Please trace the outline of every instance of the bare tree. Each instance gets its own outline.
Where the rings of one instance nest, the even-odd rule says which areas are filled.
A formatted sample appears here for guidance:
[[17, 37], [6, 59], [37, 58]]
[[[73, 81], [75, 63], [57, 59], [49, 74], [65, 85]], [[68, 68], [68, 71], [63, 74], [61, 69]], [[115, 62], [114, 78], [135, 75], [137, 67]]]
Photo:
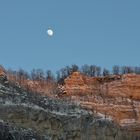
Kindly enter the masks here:
[[81, 67], [81, 72], [86, 75], [89, 76], [90, 76], [90, 66], [86, 64]]
[[47, 70], [46, 73], [46, 80], [49, 81], [53, 81], [54, 79], [54, 77], [51, 71], [52, 70]]
[[21, 84], [22, 83], [29, 78], [29, 76], [28, 72], [27, 72], [24, 70], [20, 68], [16, 73], [18, 78], [18, 82]]
[[117, 75], [120, 74], [120, 67], [116, 65], [114, 66], [113, 67], [113, 71], [112, 69], [113, 74]]
[[91, 65], [90, 68], [90, 75], [91, 77], [95, 76], [96, 72], [96, 66], [95, 65]]
[[123, 74], [134, 73], [135, 69], [132, 67], [128, 66], [125, 66], [121, 67], [121, 74]]
[[96, 76], [101, 76], [101, 67], [97, 66], [96, 69]]
[[79, 67], [75, 64], [74, 63], [71, 67], [72, 72], [77, 72], [79, 69]]
[[136, 74], [140, 74], [140, 67], [136, 67], [135, 66], [134, 71]]
[[57, 71], [56, 73], [56, 77], [57, 83], [61, 78], [61, 76], [60, 71]]
[[41, 69], [33, 69], [31, 72], [31, 76], [32, 80], [39, 80], [37, 81], [45, 80], [45, 75], [43, 70]]
[[108, 76], [110, 74], [109, 70], [108, 70], [104, 68], [103, 71], [103, 76]]

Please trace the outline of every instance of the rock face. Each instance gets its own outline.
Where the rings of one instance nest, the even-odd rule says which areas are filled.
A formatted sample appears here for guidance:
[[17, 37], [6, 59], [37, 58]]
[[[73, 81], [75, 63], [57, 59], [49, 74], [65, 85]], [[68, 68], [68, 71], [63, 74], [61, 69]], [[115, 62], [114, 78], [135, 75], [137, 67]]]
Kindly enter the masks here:
[[[104, 77], [95, 77], [93, 78], [87, 77], [83, 75], [78, 72], [76, 72], [66, 79], [65, 80], [65, 88], [67, 93], [67, 97], [69, 97], [73, 100], [77, 101], [82, 106], [85, 108], [93, 109], [110, 117], [122, 126], [132, 125], [135, 126], [140, 126], [140, 75], [133, 74], [121, 75], [115, 75]], [[138, 130], [138, 128], [135, 129]]]
[[119, 97], [130, 98], [138, 100], [140, 99], [140, 75], [132, 74], [123, 75], [121, 76], [115, 75], [104, 77], [95, 77], [93, 78], [82, 75], [80, 72], [74, 72], [71, 76], [66, 79], [65, 80], [65, 87], [67, 91], [68, 95], [78, 95], [78, 93], [88, 94], [92, 93], [93, 94], [97, 94], [101, 93], [106, 95], [105, 96], [115, 97]]
[[99, 81], [97, 81], [97, 78], [91, 78], [87, 77], [84, 75], [80, 74], [80, 72], [74, 72], [72, 75], [65, 79], [65, 87], [68, 94], [66, 95], [83, 95], [91, 93], [97, 93], [98, 91]]
[[[0, 81], [0, 139], [5, 140], [139, 140], [140, 138], [139, 129], [139, 125], [137, 125], [137, 131], [135, 131], [136, 125], [135, 127], [131, 126], [127, 127], [123, 126], [124, 127], [120, 126], [110, 118], [106, 117], [102, 114], [98, 112], [92, 106], [92, 111], [88, 106], [85, 102], [80, 104], [77, 102], [71, 102], [65, 99], [57, 99], [39, 95], [29, 93], [24, 90], [19, 86], [12, 84], [11, 85], [9, 81], [5, 86], [6, 78], [5, 81]], [[82, 90], [84, 86], [85, 82], [79, 85], [81, 86], [83, 84]], [[88, 82], [91, 83], [90, 78]], [[84, 110], [84, 104], [86, 108]], [[75, 83], [76, 85], [76, 80]]]
[[115, 97], [119, 97], [130, 98], [138, 100], [140, 100], [140, 75], [132, 74], [126, 74], [128, 75], [123, 75], [121, 79], [121, 80], [109, 82], [110, 83], [104, 83], [102, 87], [102, 92], [106, 92], [108, 96]]
[[41, 140], [41, 138], [35, 133], [31, 130], [29, 129], [24, 129], [17, 127], [16, 127], [13, 125], [11, 125], [2, 121], [1, 123], [0, 121], [0, 139], [3, 140], [29, 140], [33, 139], [31, 140], [39, 139]]

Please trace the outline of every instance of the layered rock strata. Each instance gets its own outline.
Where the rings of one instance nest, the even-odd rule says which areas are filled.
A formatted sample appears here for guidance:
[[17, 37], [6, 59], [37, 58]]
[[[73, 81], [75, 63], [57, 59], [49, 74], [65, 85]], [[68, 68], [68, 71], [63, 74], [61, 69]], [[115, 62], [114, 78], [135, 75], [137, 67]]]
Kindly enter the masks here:
[[[77, 102], [77, 103], [64, 99], [57, 99], [35, 94], [29, 93], [24, 90], [19, 86], [11, 84], [10, 83], [5, 85], [6, 80], [0, 82], [0, 139], [5, 140], [9, 140], [7, 139], [14, 140], [125, 140], [136, 140], [140, 139], [139, 131], [132, 131], [132, 127], [121, 127], [110, 118], [106, 117], [102, 114], [95, 111], [92, 107], [93, 111], [89, 109], [86, 104], [82, 105]], [[84, 109], [84, 105], [87, 107]]]
[[93, 78], [85, 76], [78, 72], [76, 72], [66, 79], [65, 80], [65, 86], [64, 86], [67, 93], [67, 98], [69, 98], [74, 101], [79, 102], [79, 104], [85, 108], [88, 108], [97, 112], [103, 113], [107, 116], [111, 117], [112, 119], [118, 123], [123, 126], [126, 125], [139, 125], [140, 123], [140, 75], [133, 74], [121, 75], [113, 75], [105, 77], [93, 77]]

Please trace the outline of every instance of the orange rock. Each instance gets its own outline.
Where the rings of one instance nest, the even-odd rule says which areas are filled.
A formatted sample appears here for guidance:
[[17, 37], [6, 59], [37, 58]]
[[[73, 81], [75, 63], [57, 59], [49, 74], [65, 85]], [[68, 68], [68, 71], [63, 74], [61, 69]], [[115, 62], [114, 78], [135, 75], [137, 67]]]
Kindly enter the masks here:
[[123, 75], [121, 80], [116, 80], [109, 83], [105, 83], [103, 84], [101, 89], [102, 91], [103, 92], [107, 94], [107, 96], [116, 97], [122, 97], [136, 99], [140, 99], [140, 75], [132, 74], [126, 74], [128, 75]]
[[79, 72], [74, 72], [71, 76], [65, 79], [65, 86], [66, 90], [69, 95], [74, 94], [84, 94], [94, 92], [96, 92], [98, 80], [97, 82], [96, 78], [90, 78], [84, 75]]
[[0, 64], [0, 76], [5, 76], [6, 75], [6, 71]]
[[120, 76], [111, 75], [113, 76], [94, 78], [96, 77], [88, 77], [84, 75], [83, 75], [79, 72], [74, 72], [71, 76], [65, 79], [65, 87], [67, 91], [67, 93], [72, 94], [80, 93], [80, 91], [82, 95], [82, 93], [89, 94], [87, 93], [97, 94], [100, 92], [106, 96], [117, 97], [123, 97], [127, 98], [140, 99], [140, 75], [133, 74], [129, 74]]
[[91, 109], [93, 110], [111, 117], [114, 120], [121, 124], [122, 126], [130, 124], [134, 124], [135, 126], [135, 123], [139, 124], [140, 122], [140, 75], [133, 74], [119, 75], [114, 75], [103, 77], [88, 77], [78, 72], [76, 72], [66, 79], [65, 80], [65, 88], [67, 92], [68, 96], [74, 97], [76, 98], [71, 98], [72, 100], [76, 100], [85, 108]]

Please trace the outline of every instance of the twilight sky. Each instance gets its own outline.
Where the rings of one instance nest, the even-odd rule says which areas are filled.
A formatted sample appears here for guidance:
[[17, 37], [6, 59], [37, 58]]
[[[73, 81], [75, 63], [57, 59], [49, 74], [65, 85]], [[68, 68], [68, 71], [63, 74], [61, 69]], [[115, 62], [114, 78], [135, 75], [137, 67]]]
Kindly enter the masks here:
[[[55, 71], [66, 65], [76, 64], [80, 66], [84, 64], [93, 64], [108, 68], [112, 67], [114, 64], [123, 65], [135, 65], [140, 66], [140, 0], [68, 0], [70, 1], [62, 0], [25, 0], [21, 1], [17, 0], [0, 0], [0, 63], [7, 68], [11, 68], [15, 69], [22, 68], [26, 70], [30, 70], [34, 68], [50, 69]], [[47, 28], [52, 28], [54, 31], [54, 37], [49, 37], [46, 32]]]

